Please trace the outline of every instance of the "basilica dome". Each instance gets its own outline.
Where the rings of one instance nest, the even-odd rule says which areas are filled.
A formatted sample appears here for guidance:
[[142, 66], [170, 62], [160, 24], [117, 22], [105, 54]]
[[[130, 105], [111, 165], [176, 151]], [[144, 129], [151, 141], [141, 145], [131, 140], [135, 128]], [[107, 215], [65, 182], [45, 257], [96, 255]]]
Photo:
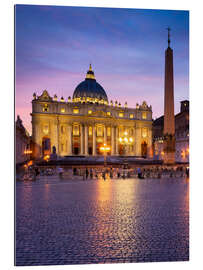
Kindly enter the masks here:
[[88, 70], [86, 75], [86, 79], [79, 84], [76, 88], [73, 94], [73, 102], [86, 102], [99, 103], [108, 104], [108, 98], [105, 91], [102, 86], [98, 83], [97, 84], [96, 80], [90, 64], [89, 70]]

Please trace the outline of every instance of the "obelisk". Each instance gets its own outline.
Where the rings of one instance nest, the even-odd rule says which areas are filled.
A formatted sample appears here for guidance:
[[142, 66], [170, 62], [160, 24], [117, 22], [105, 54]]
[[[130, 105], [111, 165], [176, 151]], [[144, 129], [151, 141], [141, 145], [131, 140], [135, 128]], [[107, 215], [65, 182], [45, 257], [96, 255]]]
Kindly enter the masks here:
[[173, 67], [173, 51], [170, 47], [170, 28], [167, 28], [168, 32], [168, 47], [165, 52], [165, 75], [164, 96], [164, 164], [174, 164], [175, 162], [175, 126], [174, 105], [174, 88]]

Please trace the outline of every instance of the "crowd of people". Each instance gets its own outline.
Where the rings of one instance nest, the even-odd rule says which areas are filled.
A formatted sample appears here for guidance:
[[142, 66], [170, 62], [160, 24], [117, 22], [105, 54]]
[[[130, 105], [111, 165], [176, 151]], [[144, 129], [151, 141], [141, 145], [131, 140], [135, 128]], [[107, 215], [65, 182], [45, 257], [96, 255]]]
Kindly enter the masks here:
[[136, 178], [140, 179], [151, 178], [156, 178], [158, 179], [166, 177], [176, 178], [177, 177], [189, 177], [189, 167], [183, 167], [179, 166], [175, 167], [165, 167], [161, 166], [149, 167], [140, 167], [132, 168], [116, 167], [118, 168], [112, 167], [86, 167], [63, 168], [59, 166], [54, 168], [40, 168], [36, 166], [32, 166], [26, 170], [21, 180], [36, 180], [40, 176], [45, 176], [58, 175], [60, 179], [80, 179], [84, 180], [91, 179], [101, 179], [105, 180], [110, 179], [123, 179]]
[[155, 178], [174, 177], [172, 178], [181, 177], [189, 177], [189, 168], [180, 167], [174, 168], [176, 167], [169, 168], [160, 166], [160, 167], [145, 168], [139, 167], [127, 169], [121, 167], [117, 168], [109, 167], [95, 168], [89, 167], [91, 168], [77, 168], [69, 169], [67, 174], [67, 171], [60, 167], [59, 166], [58, 171], [60, 178], [66, 178], [66, 175], [70, 177], [71, 173], [73, 177], [76, 176], [82, 177], [83, 180], [92, 179], [104, 179], [102, 180], [111, 179], [116, 179], [137, 178], [141, 179], [150, 178]]

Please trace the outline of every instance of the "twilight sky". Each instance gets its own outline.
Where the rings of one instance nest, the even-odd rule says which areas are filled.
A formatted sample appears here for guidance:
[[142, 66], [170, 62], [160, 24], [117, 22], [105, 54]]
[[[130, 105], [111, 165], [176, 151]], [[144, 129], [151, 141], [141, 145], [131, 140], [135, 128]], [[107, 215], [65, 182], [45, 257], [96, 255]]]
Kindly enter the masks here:
[[73, 94], [75, 88], [84, 79], [90, 63], [92, 64], [96, 79], [104, 88], [109, 100], [118, 101], [122, 104], [127, 101], [129, 107], [135, 107], [136, 103], [141, 103], [144, 99], [152, 107], [154, 119], [162, 115], [164, 108], [164, 52], [167, 47], [167, 26], [171, 27], [171, 46], [174, 52], [174, 80], [175, 102], [175, 113], [179, 112], [179, 101], [189, 98], [189, 13], [185, 11], [128, 9], [69, 7], [50, 6], [16, 5], [16, 115], [19, 114], [25, 126], [31, 134], [31, 102], [33, 93], [41, 94], [45, 88], [52, 97], [56, 93], [59, 99], [62, 95], [65, 99]]

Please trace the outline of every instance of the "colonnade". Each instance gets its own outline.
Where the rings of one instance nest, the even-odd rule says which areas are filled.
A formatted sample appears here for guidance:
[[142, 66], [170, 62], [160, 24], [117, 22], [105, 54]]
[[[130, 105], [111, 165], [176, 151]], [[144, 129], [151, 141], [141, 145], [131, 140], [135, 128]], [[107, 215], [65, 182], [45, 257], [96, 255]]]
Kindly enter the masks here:
[[[79, 124], [80, 134], [79, 138], [80, 144], [80, 150], [79, 154], [81, 155], [85, 155], [85, 156], [89, 155], [89, 151], [88, 149], [90, 145], [89, 144], [89, 125]], [[114, 126], [111, 126], [110, 147], [111, 155], [118, 155], [118, 127]], [[67, 155], [73, 155], [73, 129], [72, 131], [73, 126], [72, 125], [68, 125], [67, 131]], [[92, 128], [92, 154], [93, 156], [97, 155], [96, 149], [97, 147], [97, 143], [96, 126], [94, 125], [90, 125]], [[107, 127], [102, 125], [103, 129], [103, 143], [107, 144]]]

